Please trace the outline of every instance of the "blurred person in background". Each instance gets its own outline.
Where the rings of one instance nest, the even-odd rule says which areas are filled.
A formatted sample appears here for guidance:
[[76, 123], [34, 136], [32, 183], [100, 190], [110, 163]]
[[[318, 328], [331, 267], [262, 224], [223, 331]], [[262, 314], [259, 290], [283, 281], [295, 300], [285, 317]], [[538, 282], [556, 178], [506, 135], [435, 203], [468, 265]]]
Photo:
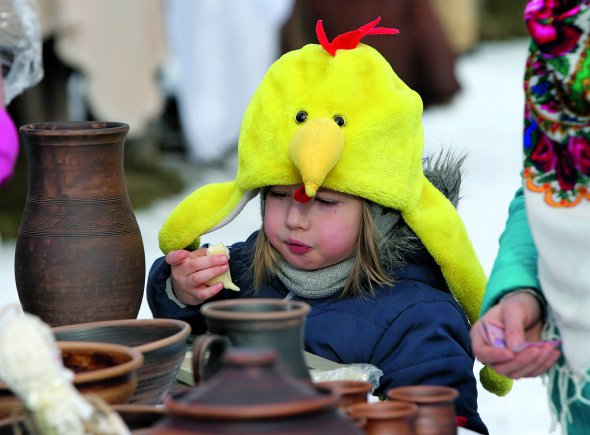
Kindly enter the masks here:
[[[491, 365], [496, 371], [514, 379], [546, 375], [548, 396], [553, 416], [559, 423], [564, 434], [590, 434], [590, 315], [590, 253], [590, 0], [560, 2], [549, 0], [530, 0], [525, 7], [525, 22], [531, 38], [525, 73], [524, 152], [523, 187], [518, 190], [510, 206], [506, 227], [500, 239], [500, 247], [487, 287], [480, 319], [471, 330], [474, 353], [481, 362]], [[504, 332], [504, 342], [497, 346], [486, 340], [485, 328], [494, 325]], [[561, 341], [561, 349], [554, 348]]]
[[8, 113], [5, 106], [4, 87], [4, 81], [2, 75], [0, 75], [0, 187], [6, 183], [12, 176], [19, 149], [18, 142], [18, 136], [16, 128], [12, 119]]
[[203, 163], [221, 162], [229, 153], [236, 151], [241, 117], [256, 87], [271, 63], [279, 57], [280, 29], [292, 11], [292, 0], [201, 0], [196, 2], [180, 0], [166, 0], [165, 5], [166, 30], [173, 68], [172, 91], [177, 100], [180, 122], [187, 144], [187, 153], [190, 159]]
[[18, 154], [19, 144], [16, 127], [6, 107], [12, 100], [16, 96], [24, 90], [40, 81], [43, 75], [43, 71], [41, 59], [41, 42], [38, 6], [35, 1], [19, 0], [0, 0], [0, 63], [1, 67], [0, 82], [0, 186], [4, 185], [12, 176]]
[[[376, 16], [381, 16], [385, 21], [398, 23], [400, 32], [397, 45], [388, 44], [381, 39], [370, 35], [365, 43], [379, 50], [402, 79], [421, 96], [425, 107], [449, 102], [461, 88], [455, 72], [455, 64], [458, 55], [473, 48], [477, 42], [477, 11], [473, 0], [453, 0], [451, 6], [449, 0], [445, 0], [443, 7], [440, 0], [397, 0], [393, 1], [373, 0], [358, 1], [354, 0], [296, 0], [293, 13], [283, 29], [283, 51], [288, 51], [307, 43], [314, 42], [315, 21], [322, 18], [326, 23], [326, 32], [338, 35], [353, 27], [359, 22], [368, 21]], [[452, 8], [453, 14], [445, 13]]]

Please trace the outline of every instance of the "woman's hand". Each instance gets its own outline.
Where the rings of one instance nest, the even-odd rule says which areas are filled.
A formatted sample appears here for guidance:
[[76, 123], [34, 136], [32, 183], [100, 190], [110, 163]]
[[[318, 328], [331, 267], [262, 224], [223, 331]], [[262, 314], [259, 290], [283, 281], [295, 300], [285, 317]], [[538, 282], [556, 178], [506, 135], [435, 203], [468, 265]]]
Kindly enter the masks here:
[[[526, 292], [516, 292], [503, 299], [474, 324], [470, 332], [473, 350], [477, 359], [493, 368], [496, 372], [515, 379], [526, 377], [535, 377], [545, 372], [554, 365], [561, 353], [549, 344], [524, 348], [523, 344], [528, 341], [537, 341], [541, 340], [542, 323], [540, 302], [536, 297]], [[485, 339], [484, 321], [494, 324], [504, 329], [506, 348], [495, 347], [487, 343]]]
[[174, 293], [179, 301], [187, 305], [198, 305], [217, 294], [223, 287], [223, 283], [217, 282], [210, 286], [206, 283], [211, 279], [229, 270], [228, 257], [224, 255], [213, 255], [207, 256], [207, 252], [206, 248], [201, 248], [191, 252], [184, 250], [171, 251], [166, 255], [165, 260], [171, 267], [171, 280]]

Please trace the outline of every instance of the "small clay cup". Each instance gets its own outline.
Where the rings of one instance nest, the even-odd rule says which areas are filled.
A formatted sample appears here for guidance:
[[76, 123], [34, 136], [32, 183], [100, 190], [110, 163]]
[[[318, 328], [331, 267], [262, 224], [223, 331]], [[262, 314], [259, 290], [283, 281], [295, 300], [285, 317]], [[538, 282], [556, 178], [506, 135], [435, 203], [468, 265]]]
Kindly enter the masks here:
[[391, 400], [413, 403], [418, 406], [418, 413], [416, 417], [415, 425], [416, 435], [453, 435], [457, 434], [456, 416], [455, 412], [454, 401], [459, 395], [458, 391], [452, 387], [433, 385], [413, 385], [393, 388], [387, 392], [387, 397]]
[[329, 388], [334, 390], [340, 395], [339, 406], [342, 409], [346, 409], [352, 405], [358, 403], [367, 403], [369, 394], [372, 390], [373, 386], [370, 382], [350, 380], [334, 380], [330, 381], [316, 382], [316, 386]]
[[414, 418], [418, 411], [418, 406], [407, 402], [385, 401], [380, 402], [366, 403], [359, 403], [352, 405], [346, 409], [346, 413], [351, 420], [355, 422], [364, 420], [363, 430], [366, 435], [414, 435]]

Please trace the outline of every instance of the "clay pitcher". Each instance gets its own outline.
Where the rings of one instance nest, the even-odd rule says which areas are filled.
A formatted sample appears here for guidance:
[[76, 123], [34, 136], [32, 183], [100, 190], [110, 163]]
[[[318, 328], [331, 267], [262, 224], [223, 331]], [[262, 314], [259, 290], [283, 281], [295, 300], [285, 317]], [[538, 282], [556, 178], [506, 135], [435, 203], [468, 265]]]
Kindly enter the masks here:
[[300, 301], [289, 301], [278, 299], [255, 298], [251, 299], [237, 299], [209, 302], [202, 305], [201, 312], [207, 324], [208, 333], [197, 337], [193, 344], [193, 375], [196, 384], [201, 383], [213, 376], [222, 366], [223, 353], [230, 347], [267, 348], [274, 349], [278, 355], [278, 363], [292, 375], [297, 378], [310, 381], [311, 377], [304, 356], [304, 323], [311, 308], [307, 303]]
[[122, 123], [108, 122], [31, 123], [20, 128], [28, 151], [29, 171], [27, 199], [17, 238], [15, 257], [15, 276], [19, 299], [24, 310], [38, 316], [45, 322], [53, 326], [104, 320], [136, 318], [142, 301], [145, 276], [145, 258], [141, 234], [126, 190], [123, 155], [124, 143], [129, 126]]
[[387, 397], [392, 400], [416, 404], [418, 408], [415, 424], [416, 435], [453, 435], [457, 434], [456, 416], [454, 402], [459, 395], [458, 391], [452, 387], [433, 385], [410, 385], [390, 389], [387, 393]]

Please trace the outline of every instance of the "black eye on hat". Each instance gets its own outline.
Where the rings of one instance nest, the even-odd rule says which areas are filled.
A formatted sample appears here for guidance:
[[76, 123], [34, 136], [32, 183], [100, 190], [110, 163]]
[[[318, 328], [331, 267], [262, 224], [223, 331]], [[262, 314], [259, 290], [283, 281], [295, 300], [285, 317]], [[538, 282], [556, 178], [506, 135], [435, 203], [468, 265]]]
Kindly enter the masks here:
[[333, 118], [335, 122], [339, 127], [343, 127], [345, 124], [345, 120], [342, 116], [338, 115], [335, 115]]
[[308, 116], [307, 112], [303, 111], [299, 111], [296, 115], [295, 117], [295, 121], [299, 124], [300, 124], [306, 121]]

